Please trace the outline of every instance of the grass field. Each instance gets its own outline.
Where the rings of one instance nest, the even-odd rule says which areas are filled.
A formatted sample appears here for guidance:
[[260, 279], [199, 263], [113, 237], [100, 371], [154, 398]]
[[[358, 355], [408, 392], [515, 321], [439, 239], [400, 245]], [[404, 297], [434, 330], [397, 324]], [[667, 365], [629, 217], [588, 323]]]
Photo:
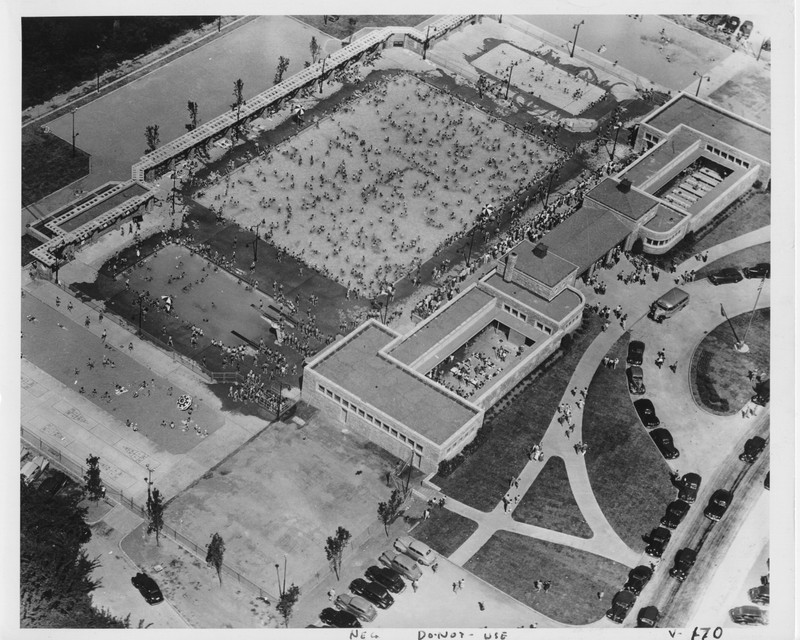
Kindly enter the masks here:
[[554, 456], [549, 459], [530, 488], [512, 514], [515, 520], [584, 538], [592, 538], [592, 531], [584, 519], [571, 490], [564, 460]]
[[[606, 518], [623, 541], [634, 550], [643, 551], [645, 546], [641, 538], [660, 519], [665, 507], [676, 495], [670, 481], [670, 470], [635, 413], [628, 390], [624, 367], [609, 369], [601, 365], [597, 370], [589, 387], [583, 418], [583, 441], [588, 444], [591, 455], [586, 457], [587, 469], [593, 492]], [[630, 335], [626, 332], [607, 354], [611, 358], [617, 357], [624, 362]]]
[[751, 266], [763, 262], [769, 263], [771, 259], [771, 243], [762, 243], [727, 255], [710, 263], [704, 264], [704, 266], [696, 271], [696, 280], [704, 278], [713, 272], [723, 268], [730, 267], [741, 268]]
[[[694, 397], [704, 407], [713, 413], [721, 415], [734, 415], [752, 398], [754, 381], [748, 378], [747, 371], [758, 369], [768, 373], [770, 364], [770, 308], [756, 310], [746, 341], [751, 350], [747, 353], [739, 353], [731, 347], [736, 340], [727, 321], [716, 326], [703, 340], [695, 351], [691, 365], [690, 383]], [[746, 313], [729, 319], [738, 337], [742, 339], [752, 314]], [[714, 393], [727, 402], [727, 411], [724, 403], [715, 400]]]
[[505, 399], [500, 401], [501, 408], [496, 415], [487, 419], [482, 429], [491, 429], [488, 439], [450, 475], [446, 478], [437, 475], [434, 480], [444, 493], [477, 509], [488, 511], [495, 507], [507, 490], [509, 478], [517, 476], [529, 461], [526, 452], [527, 447], [540, 441], [549, 425], [577, 364], [585, 350], [599, 333], [601, 324], [597, 315], [584, 315], [584, 323], [575, 335], [575, 341], [564, 354], [541, 366], [528, 380], [528, 384], [524, 381]]
[[478, 528], [478, 524], [472, 520], [446, 509], [434, 508], [431, 512], [430, 518], [421, 522], [411, 533], [414, 537], [430, 546], [442, 556], [447, 557], [453, 553]]
[[[588, 624], [602, 618], [610, 604], [610, 595], [616, 592], [625, 582], [629, 568], [611, 560], [583, 551], [505, 531], [498, 531], [465, 565], [466, 569], [515, 598], [559, 622], [576, 625]], [[553, 584], [548, 592], [535, 592], [534, 580], [549, 580]], [[599, 599], [597, 594], [602, 591], [609, 595], [604, 599]]]
[[88, 174], [90, 169], [90, 156], [77, 147], [73, 158], [71, 144], [52, 134], [44, 132], [33, 126], [22, 128], [22, 206], [37, 202], [48, 195]]
[[403, 26], [416, 26], [431, 16], [426, 15], [340, 15], [336, 21], [329, 20], [325, 21], [322, 15], [299, 15], [294, 17], [301, 21], [306, 23], [335, 38], [342, 40], [347, 38], [356, 31], [366, 27]]

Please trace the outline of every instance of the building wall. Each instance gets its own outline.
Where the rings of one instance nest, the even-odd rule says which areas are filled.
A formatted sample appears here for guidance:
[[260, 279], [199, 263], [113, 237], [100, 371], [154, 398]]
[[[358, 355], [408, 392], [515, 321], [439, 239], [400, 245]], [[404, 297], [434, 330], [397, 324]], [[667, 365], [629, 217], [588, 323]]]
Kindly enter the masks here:
[[719, 213], [752, 188], [755, 181], [760, 178], [761, 173], [761, 169], [760, 165], [753, 166], [724, 192], [707, 207], [697, 214], [690, 218], [688, 226], [688, 231], [694, 231], [705, 225]]
[[657, 255], [665, 253], [681, 241], [687, 232], [690, 216], [682, 220], [673, 228], [664, 232], [657, 232], [643, 227], [640, 229], [639, 236], [643, 242], [643, 251], [648, 254]]

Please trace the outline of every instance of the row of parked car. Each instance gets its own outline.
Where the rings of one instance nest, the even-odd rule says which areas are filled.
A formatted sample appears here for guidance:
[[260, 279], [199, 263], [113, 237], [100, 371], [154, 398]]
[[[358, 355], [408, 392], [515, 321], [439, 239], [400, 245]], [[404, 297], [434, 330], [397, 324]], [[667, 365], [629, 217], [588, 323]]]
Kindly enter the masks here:
[[698, 21], [706, 24], [710, 27], [720, 30], [726, 34], [731, 35], [738, 31], [737, 37], [741, 39], [745, 39], [749, 37], [753, 29], [753, 25], [752, 21], [747, 20], [743, 22], [737, 16], [731, 15], [701, 14], [696, 17]]
[[770, 263], [758, 263], [758, 264], [740, 269], [733, 267], [723, 268], [711, 273], [707, 279], [714, 285], [737, 283], [746, 278], [750, 279], [771, 278], [771, 267]]
[[394, 604], [394, 595], [401, 593], [406, 589], [405, 579], [415, 582], [421, 578], [422, 572], [419, 565], [429, 566], [437, 560], [437, 555], [431, 548], [409, 536], [400, 536], [394, 542], [394, 551], [383, 552], [379, 558], [380, 566], [370, 566], [364, 573], [365, 578], [356, 578], [349, 585], [349, 593], [338, 595], [334, 601], [334, 608], [325, 608], [320, 615], [321, 622], [327, 627], [348, 628], [361, 628], [361, 622], [372, 622], [378, 615], [377, 608], [386, 609]]

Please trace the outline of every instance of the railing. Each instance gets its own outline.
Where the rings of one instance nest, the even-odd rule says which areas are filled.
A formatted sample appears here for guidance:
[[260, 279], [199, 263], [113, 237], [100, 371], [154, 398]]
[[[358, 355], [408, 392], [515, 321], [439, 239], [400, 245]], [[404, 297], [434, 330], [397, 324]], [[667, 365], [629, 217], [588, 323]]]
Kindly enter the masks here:
[[[39, 438], [36, 434], [21, 426], [21, 436], [27, 445], [48, 458], [52, 463], [70, 476], [81, 486], [84, 481], [85, 467], [62, 453], [60, 450]], [[146, 519], [147, 515], [145, 507], [139, 504], [131, 497], [126, 495], [123, 491], [104, 481], [103, 483], [106, 490], [105, 498], [110, 499], [133, 512], [138, 516]], [[160, 532], [182, 547], [198, 556], [201, 560], [205, 559], [206, 548], [199, 545], [173, 527], [166, 524]], [[228, 565], [223, 563], [221, 569], [223, 573], [236, 579], [238, 583], [244, 586], [261, 597], [276, 602], [276, 598], [263, 588]]]

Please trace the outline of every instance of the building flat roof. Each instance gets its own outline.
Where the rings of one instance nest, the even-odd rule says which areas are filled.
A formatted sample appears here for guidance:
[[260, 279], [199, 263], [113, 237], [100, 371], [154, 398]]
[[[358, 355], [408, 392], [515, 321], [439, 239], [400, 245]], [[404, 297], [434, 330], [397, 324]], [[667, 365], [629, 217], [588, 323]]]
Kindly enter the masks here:
[[[689, 155], [689, 159], [686, 164], [690, 164], [700, 155], [702, 150], [696, 135], [683, 128], [663, 142], [653, 148], [620, 174], [619, 178], [628, 178], [637, 189], [652, 178], [679, 155], [694, 145], [697, 146], [697, 150]], [[643, 188], [645, 192], [652, 193], [653, 188]], [[677, 174], [677, 170], [672, 172]]]
[[476, 288], [472, 289], [452, 303], [448, 304], [438, 311], [427, 321], [423, 323], [403, 340], [391, 348], [389, 354], [402, 362], [409, 364], [415, 361], [435, 345], [452, 333], [467, 320], [493, 300], [492, 296]]
[[577, 265], [579, 274], [583, 272], [631, 233], [632, 229], [621, 221], [612, 213], [589, 202], [585, 202], [583, 206], [554, 229], [546, 234], [542, 241], [549, 246], [551, 251]]
[[568, 288], [562, 291], [549, 302], [545, 299], [533, 293], [513, 282], [506, 282], [498, 273], [494, 273], [488, 278], [482, 281], [481, 285], [486, 285], [517, 300], [522, 304], [557, 322], [562, 320], [577, 307], [582, 304], [581, 297], [574, 291]]
[[[524, 239], [513, 250], [518, 256], [515, 268], [549, 287], [553, 287], [569, 276], [575, 270], [576, 265], [566, 260], [548, 249], [545, 257], [539, 257], [533, 252], [538, 243], [534, 243]], [[548, 246], [547, 239], [540, 241]]]
[[765, 162], [770, 163], [771, 136], [770, 131], [705, 101], [686, 94], [682, 94], [666, 105], [649, 119], [643, 121], [664, 133], [668, 133], [682, 124], [751, 155]]
[[670, 208], [663, 205], [659, 205], [656, 210], [656, 214], [644, 227], [655, 232], [665, 232], [675, 227], [685, 216]]
[[658, 203], [656, 199], [633, 187], [626, 191], [621, 190], [619, 186], [620, 182], [614, 178], [608, 177], [597, 185], [594, 189], [588, 192], [587, 197], [596, 201], [618, 212], [633, 221], [637, 221]]
[[322, 360], [313, 365], [313, 369], [357, 397], [360, 401], [377, 409], [436, 444], [441, 444], [479, 412], [475, 409], [451, 396], [432, 381], [419, 376], [383, 357], [377, 352], [398, 336], [376, 322], [368, 322], [338, 343]]

